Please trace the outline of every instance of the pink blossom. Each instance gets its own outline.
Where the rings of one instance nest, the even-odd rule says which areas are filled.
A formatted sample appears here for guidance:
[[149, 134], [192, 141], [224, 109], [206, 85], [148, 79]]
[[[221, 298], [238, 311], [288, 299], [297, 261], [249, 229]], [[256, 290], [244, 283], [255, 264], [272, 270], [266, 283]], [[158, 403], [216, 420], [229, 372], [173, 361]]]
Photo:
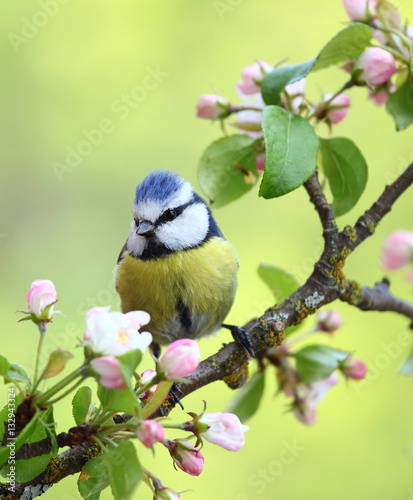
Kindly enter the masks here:
[[94, 307], [86, 313], [86, 320], [87, 328], [83, 336], [85, 345], [91, 348], [94, 353], [105, 355], [119, 356], [135, 349], [140, 349], [143, 353], [152, 341], [152, 335], [148, 332], [139, 332], [138, 329], [149, 322], [150, 318], [149, 314], [143, 311], [132, 311], [125, 314], [118, 312], [110, 312], [108, 307]]
[[201, 435], [209, 442], [218, 445], [230, 451], [239, 451], [244, 446], [245, 442], [244, 434], [248, 429], [248, 427], [242, 424], [237, 416], [231, 413], [208, 413], [202, 415], [199, 421], [209, 426], [209, 428]]
[[253, 109], [247, 109], [236, 112], [237, 122], [230, 122], [232, 126], [254, 138], [262, 137], [263, 134], [262, 129], [262, 110], [265, 105], [260, 93], [259, 93], [248, 96], [241, 94], [241, 97], [243, 101], [243, 106], [247, 108], [255, 108]]
[[[346, 116], [348, 112], [351, 102], [351, 98], [342, 92], [335, 97], [328, 103], [328, 108], [325, 115], [328, 123], [332, 124], [336, 124], [343, 120]], [[325, 101], [327, 101], [332, 97], [329, 94], [325, 96]]]
[[292, 410], [295, 417], [302, 423], [306, 425], [311, 426], [315, 424], [317, 420], [316, 409], [316, 403], [309, 401], [305, 398], [298, 398], [293, 402], [292, 406]]
[[54, 304], [57, 300], [56, 296], [57, 296], [56, 290], [54, 284], [49, 280], [44, 280], [38, 279], [32, 283], [30, 288], [26, 295], [28, 306], [28, 312], [32, 314], [37, 320], [50, 321], [53, 315]]
[[[382, 45], [386, 45], [388, 40], [388, 38], [385, 33], [381, 30], [377, 29], [372, 29], [372, 32], [375, 39]], [[377, 20], [375, 24], [379, 24], [379, 20], [378, 22]]]
[[296, 392], [300, 394], [300, 396], [296, 398], [292, 405], [292, 410], [295, 417], [301, 422], [307, 425], [312, 425], [316, 423], [316, 404], [320, 402], [325, 396], [328, 391], [335, 385], [336, 385], [339, 379], [337, 373], [333, 372], [330, 376], [323, 380], [311, 383], [312, 384], [298, 384]]
[[199, 476], [203, 470], [204, 458], [200, 451], [188, 441], [171, 441], [167, 440], [166, 444], [175, 464], [183, 471], [193, 476]]
[[153, 420], [144, 420], [137, 430], [137, 436], [141, 441], [147, 448], [151, 448], [155, 443], [165, 440], [165, 432], [164, 428], [160, 423]]
[[264, 171], [265, 167], [265, 153], [261, 153], [256, 156], [256, 167], [258, 171]]
[[[142, 384], [146, 384], [148, 382], [156, 376], [156, 371], [151, 369], [146, 369], [141, 375], [141, 380]], [[150, 397], [156, 390], [157, 388], [157, 384], [155, 384], [143, 393], [138, 396], [138, 397], [142, 399], [146, 399]]]
[[354, 21], [365, 21], [371, 19], [376, 13], [376, 5], [377, 5], [375, 0], [343, 0], [343, 5], [350, 19]]
[[89, 363], [94, 372], [96, 372], [99, 376], [99, 383], [104, 387], [108, 389], [126, 389], [127, 385], [125, 381], [121, 372], [120, 363], [118, 359], [112, 356], [103, 356], [94, 359]]
[[307, 400], [317, 403], [321, 401], [325, 396], [328, 391], [338, 383], [339, 378], [336, 372], [334, 372], [328, 377], [320, 381], [314, 382], [304, 387], [304, 392], [306, 396]]
[[385, 50], [378, 47], [372, 47], [365, 49], [357, 61], [356, 68], [363, 70], [359, 78], [371, 86], [375, 86], [380, 85], [388, 81], [395, 72], [396, 68], [395, 60], [392, 54], [391, 54]]
[[159, 371], [164, 375], [166, 379], [172, 380], [188, 376], [194, 372], [200, 363], [200, 352], [198, 344], [194, 341], [190, 339], [179, 339], [168, 346], [165, 352], [160, 358], [158, 366]]
[[229, 112], [230, 105], [228, 100], [220, 96], [211, 94], [204, 94], [199, 97], [197, 104], [197, 109], [196, 116], [204, 119], [215, 120], [223, 117], [228, 116]]
[[413, 283], [413, 270], [411, 271], [409, 271], [406, 277], [407, 281], [411, 283]]
[[340, 369], [345, 377], [349, 379], [358, 380], [364, 379], [366, 375], [367, 371], [367, 367], [362, 361], [352, 358], [350, 358], [344, 362]]
[[247, 95], [254, 94], [260, 92], [260, 85], [263, 79], [265, 74], [272, 69], [271, 65], [265, 62], [261, 61], [257, 61], [251, 65], [244, 68], [241, 73], [242, 81], [237, 83], [237, 87], [239, 91], [243, 94]]
[[389, 235], [384, 242], [382, 250], [381, 263], [384, 268], [390, 270], [395, 270], [400, 268], [412, 261], [413, 255], [413, 232], [405, 230], [396, 230]]
[[372, 102], [378, 106], [380, 106], [386, 103], [388, 99], [389, 95], [389, 94], [386, 88], [381, 88], [378, 90], [374, 90], [373, 92], [369, 92], [369, 98]]
[[[285, 87], [284, 92], [281, 96], [282, 103], [285, 108], [295, 113], [299, 113], [300, 107], [304, 100], [305, 88], [307, 79], [303, 78], [293, 83], [289, 84]], [[287, 98], [285, 94], [289, 97]]]
[[341, 327], [342, 323], [342, 319], [340, 314], [334, 310], [323, 310], [318, 313], [317, 318], [317, 329], [328, 333], [332, 333]]

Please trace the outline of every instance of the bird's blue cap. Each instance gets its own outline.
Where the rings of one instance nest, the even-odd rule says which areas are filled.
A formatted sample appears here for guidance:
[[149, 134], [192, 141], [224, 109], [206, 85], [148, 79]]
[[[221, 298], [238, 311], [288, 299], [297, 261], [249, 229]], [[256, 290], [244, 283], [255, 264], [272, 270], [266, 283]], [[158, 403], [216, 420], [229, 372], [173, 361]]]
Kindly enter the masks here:
[[170, 199], [181, 187], [185, 181], [179, 175], [167, 170], [156, 170], [152, 172], [137, 186], [136, 191], [135, 204], [148, 199], [159, 201], [164, 201]]

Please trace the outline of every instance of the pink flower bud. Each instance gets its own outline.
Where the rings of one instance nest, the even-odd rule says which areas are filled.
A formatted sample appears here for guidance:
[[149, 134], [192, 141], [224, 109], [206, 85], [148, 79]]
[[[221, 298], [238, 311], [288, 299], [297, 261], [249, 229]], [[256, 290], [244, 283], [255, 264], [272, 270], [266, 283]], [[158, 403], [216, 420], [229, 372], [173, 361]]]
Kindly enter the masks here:
[[54, 284], [49, 280], [44, 280], [38, 279], [33, 282], [30, 289], [26, 295], [29, 313], [34, 316], [35, 322], [44, 321], [50, 321], [53, 316], [54, 303], [57, 301], [56, 295], [56, 290]]
[[350, 358], [344, 362], [340, 369], [345, 377], [349, 379], [358, 380], [364, 379], [366, 375], [367, 371], [367, 367], [362, 361], [352, 358]]
[[220, 446], [230, 451], [239, 451], [244, 446], [245, 442], [244, 434], [248, 429], [248, 427], [242, 424], [236, 415], [229, 413], [208, 413], [202, 415], [198, 421], [209, 426], [205, 432], [202, 432], [202, 437], [206, 439], [209, 442]]
[[169, 488], [163, 487], [161, 487], [154, 492], [154, 500], [180, 500], [180, 495], [174, 491]]
[[366, 21], [372, 18], [376, 13], [376, 5], [377, 5], [375, 0], [343, 0], [343, 5], [350, 19], [354, 21]]
[[[343, 120], [346, 116], [348, 112], [351, 102], [350, 97], [343, 93], [340, 93], [329, 102], [325, 115], [327, 122], [331, 124], [336, 124]], [[326, 95], [325, 98], [326, 102], [332, 96], [330, 95]]]
[[384, 268], [388, 270], [395, 270], [400, 268], [412, 261], [413, 255], [413, 232], [405, 230], [396, 230], [389, 235], [384, 242], [382, 250], [381, 263]]
[[300, 422], [306, 425], [311, 426], [315, 424], [317, 420], [316, 410], [316, 406], [314, 402], [309, 401], [305, 398], [297, 398], [293, 403], [291, 408], [294, 415]]
[[127, 385], [124, 379], [120, 369], [120, 363], [118, 359], [114, 357], [110, 356], [103, 356], [94, 359], [89, 363], [94, 372], [96, 372], [99, 376], [99, 384], [108, 389], [126, 389]]
[[342, 319], [340, 314], [334, 310], [323, 310], [318, 313], [317, 320], [318, 320], [317, 325], [317, 329], [328, 333], [332, 333], [342, 326]]
[[309, 384], [301, 384], [297, 386], [296, 393], [300, 393], [300, 397], [296, 397], [291, 407], [294, 415], [298, 420], [306, 425], [314, 425], [316, 422], [316, 404], [320, 402], [325, 396], [328, 391], [335, 385], [336, 385], [339, 379], [338, 375], [334, 372], [330, 376], [323, 380]]
[[380, 89], [369, 93], [369, 98], [372, 102], [378, 106], [380, 106], [386, 103], [388, 99], [389, 95], [388, 91], [384, 88]]
[[220, 96], [216, 95], [209, 94], [205, 94], [200, 96], [197, 103], [197, 109], [196, 116], [199, 118], [214, 120], [225, 117], [229, 115], [230, 108], [230, 104], [228, 100]]
[[304, 101], [305, 88], [307, 79], [303, 78], [295, 82], [287, 85], [284, 90], [284, 93], [281, 94], [281, 100], [283, 104], [284, 108], [292, 112], [297, 113], [300, 111], [300, 107]]
[[247, 109], [237, 112], [237, 122], [231, 122], [232, 126], [254, 138], [263, 137], [262, 125], [262, 111], [265, 106], [265, 104], [260, 93], [250, 96], [242, 95], [242, 98], [245, 104], [245, 107], [253, 108], [255, 109]]
[[261, 153], [256, 156], [256, 167], [258, 171], [264, 171], [265, 167], [265, 153]]
[[365, 50], [358, 59], [356, 66], [357, 68], [362, 70], [359, 80], [366, 81], [367, 85], [374, 86], [381, 85], [389, 80], [396, 70], [395, 58], [387, 51], [378, 47], [370, 47]]
[[159, 372], [164, 374], [165, 378], [172, 380], [188, 376], [194, 372], [200, 363], [200, 352], [198, 344], [194, 341], [190, 339], [179, 339], [168, 346], [165, 352], [161, 357], [159, 361], [158, 368]]
[[141, 441], [147, 448], [151, 448], [155, 443], [165, 440], [165, 431], [163, 426], [159, 423], [154, 420], [144, 420], [137, 430], [137, 436]]
[[251, 65], [244, 68], [241, 73], [242, 77], [242, 81], [237, 83], [237, 87], [239, 91], [243, 94], [247, 95], [254, 94], [260, 92], [260, 86], [263, 79], [266, 73], [272, 69], [271, 65], [265, 62], [261, 61], [257, 61]]
[[188, 441], [168, 441], [165, 444], [169, 451], [173, 459], [175, 465], [185, 472], [193, 476], [199, 476], [203, 470], [204, 458], [200, 451]]
[[[141, 375], [141, 380], [142, 384], [146, 384], [148, 382], [156, 376], [156, 371], [151, 369], [146, 369]], [[156, 390], [157, 388], [157, 384], [155, 384], [146, 391], [138, 396], [138, 397], [142, 399], [146, 399], [150, 397]]]

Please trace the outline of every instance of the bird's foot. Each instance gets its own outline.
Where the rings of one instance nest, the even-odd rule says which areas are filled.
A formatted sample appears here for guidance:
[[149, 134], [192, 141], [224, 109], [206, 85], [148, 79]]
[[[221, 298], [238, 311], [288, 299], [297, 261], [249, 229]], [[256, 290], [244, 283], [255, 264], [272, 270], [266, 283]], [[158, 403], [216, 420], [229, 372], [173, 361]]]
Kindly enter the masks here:
[[174, 404], [178, 404], [181, 408], [183, 411], [184, 409], [184, 408], [179, 397], [179, 394], [183, 394], [179, 386], [179, 385], [174, 382], [169, 392], [168, 397], [168, 398], [172, 399], [172, 400]]
[[234, 340], [241, 346], [249, 357], [255, 358], [255, 354], [250, 336], [248, 332], [240, 327], [234, 325], [222, 324], [222, 327], [230, 330]]

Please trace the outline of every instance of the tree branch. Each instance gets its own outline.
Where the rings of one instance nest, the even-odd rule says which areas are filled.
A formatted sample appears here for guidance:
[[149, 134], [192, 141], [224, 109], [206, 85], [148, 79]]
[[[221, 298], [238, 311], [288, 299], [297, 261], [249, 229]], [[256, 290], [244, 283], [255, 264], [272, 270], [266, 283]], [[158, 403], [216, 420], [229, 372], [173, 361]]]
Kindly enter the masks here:
[[411, 321], [410, 326], [413, 330], [413, 305], [395, 296], [389, 291], [390, 283], [386, 277], [380, 282], [376, 283], [373, 288], [363, 286], [362, 288], [356, 281], [348, 281], [346, 286], [343, 290], [340, 299], [353, 305], [364, 311], [383, 311], [381, 312], [392, 311], [408, 317]]
[[319, 216], [323, 231], [323, 236], [326, 247], [335, 247], [338, 234], [337, 226], [333, 210], [331, 206], [327, 201], [318, 179], [318, 173], [317, 171], [303, 184], [309, 195], [310, 200], [313, 204]]
[[367, 238], [373, 234], [377, 226], [386, 214], [390, 212], [394, 204], [401, 195], [410, 187], [413, 182], [413, 161], [407, 168], [392, 184], [388, 185], [378, 199], [357, 221], [352, 232], [347, 229], [340, 233], [339, 243], [342, 247], [346, 247], [352, 251]]
[[[258, 319], [250, 322], [243, 328], [249, 332], [256, 353], [266, 348], [270, 348], [282, 344], [286, 327], [297, 324], [323, 306], [337, 299], [343, 300], [363, 310], [394, 311], [413, 319], [413, 306], [395, 297], [390, 293], [387, 280], [377, 284], [373, 288], [363, 287], [353, 281], [347, 280], [343, 273], [343, 268], [347, 257], [357, 246], [374, 233], [375, 227], [391, 209], [394, 203], [413, 182], [413, 162], [398, 179], [387, 187], [375, 203], [359, 218], [354, 227], [349, 226], [339, 233], [337, 229], [332, 208], [327, 202], [321, 188], [316, 173], [306, 181], [305, 187], [318, 214], [322, 225], [325, 245], [323, 252], [306, 282], [280, 304], [270, 308]], [[244, 351], [233, 341], [202, 362], [194, 374], [188, 378], [189, 383], [180, 385], [182, 399], [187, 395], [214, 381], [223, 380], [232, 388], [237, 388], [243, 385], [248, 376], [248, 359]], [[15, 493], [9, 491], [6, 485], [0, 485], [0, 495], [9, 500], [18, 500], [28, 487], [31, 494], [26, 498], [34, 498], [43, 492], [48, 486], [56, 483], [68, 475], [79, 472], [86, 462], [101, 451], [92, 443], [85, 443], [73, 447], [51, 459], [46, 471], [28, 483], [15, 485]], [[152, 417], [168, 414], [174, 406], [171, 401], [167, 401]]]

